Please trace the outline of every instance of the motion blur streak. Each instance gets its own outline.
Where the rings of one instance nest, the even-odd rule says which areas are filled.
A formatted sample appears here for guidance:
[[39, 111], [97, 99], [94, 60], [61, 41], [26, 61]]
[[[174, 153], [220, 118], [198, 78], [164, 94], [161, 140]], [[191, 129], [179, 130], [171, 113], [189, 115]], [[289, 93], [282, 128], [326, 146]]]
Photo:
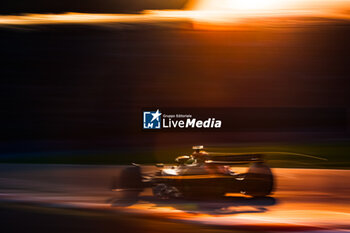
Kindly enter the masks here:
[[50, 24], [81, 23], [97, 23], [120, 22], [142, 22], [156, 19], [150, 15], [146, 14], [135, 15], [119, 14], [98, 14], [76, 13], [66, 13], [64, 14], [29, 14], [16, 16], [12, 15], [8, 16], [0, 16], [0, 25], [21, 25], [44, 24]]
[[299, 0], [284, 0], [280, 1], [274, 0], [263, 1], [251, 0], [224, 0], [220, 1], [206, 0], [200, 1], [192, 1], [186, 6], [185, 10], [148, 10], [144, 11], [139, 14], [101, 14], [79, 13], [49, 14], [38, 14], [10, 15], [0, 16], [0, 25], [26, 25], [47, 24], [102, 23], [139, 23], [150, 22], [155, 23], [160, 22], [179, 21], [202, 22], [218, 24], [234, 24], [246, 19], [257, 18], [296, 17], [296, 16], [311, 17], [319, 17], [337, 19], [349, 19], [350, 0], [336, 0], [332, 1], [312, 0], [303, 1]]

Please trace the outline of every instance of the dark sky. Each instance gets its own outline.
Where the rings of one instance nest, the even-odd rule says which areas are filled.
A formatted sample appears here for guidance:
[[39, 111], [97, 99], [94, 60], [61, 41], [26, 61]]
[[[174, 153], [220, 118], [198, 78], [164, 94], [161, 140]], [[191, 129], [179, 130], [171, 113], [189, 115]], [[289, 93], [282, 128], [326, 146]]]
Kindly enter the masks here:
[[129, 12], [135, 12], [140, 11], [144, 9], [178, 9], [183, 7], [187, 0], [62, 0], [58, 1], [36, 0], [3, 0], [0, 4], [0, 14], [31, 13], [41, 13], [78, 12], [87, 12], [106, 13]]
[[[166, 107], [221, 107], [225, 108], [242, 107], [280, 107], [331, 108], [350, 109], [349, 53], [350, 26], [348, 22], [329, 21], [324, 23], [270, 29], [230, 30], [226, 31], [194, 30], [190, 22], [184, 22], [182, 29], [167, 28], [144, 24], [126, 25], [114, 28], [109, 25], [45, 25], [0, 29], [0, 63], [1, 67], [0, 104], [0, 148], [2, 152], [30, 152], [38, 147], [44, 150], [63, 148], [106, 148], [106, 146], [151, 145], [156, 143], [156, 135], [141, 132], [140, 118], [142, 108], [149, 107], [159, 108]], [[71, 1], [2, 1], [0, 8], [1, 13], [46, 12], [65, 12], [69, 11], [92, 12], [123, 12], [160, 8], [181, 8], [186, 1], [180, 0], [167, 0]], [[209, 140], [233, 142], [233, 135], [213, 138], [207, 133]], [[182, 139], [190, 142], [194, 137], [190, 133], [170, 141]], [[237, 134], [236, 139], [240, 140], [241, 136]]]
[[[105, 30], [74, 25], [72, 26], [42, 26], [32, 30], [1, 30], [1, 98], [1, 137], [2, 141], [55, 140], [103, 140], [116, 139], [115, 144], [141, 133], [140, 117], [142, 108], [149, 107], [200, 107], [332, 107], [349, 108], [350, 104], [348, 56], [350, 52], [349, 45], [350, 31], [347, 25], [330, 27], [326, 26], [310, 29], [293, 29], [242, 31], [212, 31], [145, 29], [143, 25], [132, 29], [118, 30]], [[135, 143], [152, 138], [150, 134], [133, 141]]]

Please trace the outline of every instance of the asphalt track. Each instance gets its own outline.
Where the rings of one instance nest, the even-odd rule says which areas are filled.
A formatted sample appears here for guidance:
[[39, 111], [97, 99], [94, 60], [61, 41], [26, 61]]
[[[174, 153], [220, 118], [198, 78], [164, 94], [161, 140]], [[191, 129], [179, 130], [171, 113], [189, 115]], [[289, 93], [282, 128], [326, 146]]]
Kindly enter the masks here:
[[[45, 206], [57, 208], [70, 208], [82, 210], [95, 210], [121, 214], [129, 214], [186, 223], [208, 226], [224, 227], [228, 229], [274, 231], [282, 232], [290, 231], [350, 232], [350, 170], [289, 169], [277, 168], [273, 169], [276, 176], [277, 188], [272, 196], [267, 198], [257, 199], [236, 195], [231, 195], [219, 200], [194, 200], [160, 201], [151, 196], [150, 190], [145, 190], [136, 202], [122, 202], [118, 200], [117, 194], [110, 189], [114, 178], [118, 176], [124, 166], [37, 165], [3, 164], [0, 167], [0, 203], [28, 203], [40, 206]], [[152, 169], [146, 166], [147, 170]]]

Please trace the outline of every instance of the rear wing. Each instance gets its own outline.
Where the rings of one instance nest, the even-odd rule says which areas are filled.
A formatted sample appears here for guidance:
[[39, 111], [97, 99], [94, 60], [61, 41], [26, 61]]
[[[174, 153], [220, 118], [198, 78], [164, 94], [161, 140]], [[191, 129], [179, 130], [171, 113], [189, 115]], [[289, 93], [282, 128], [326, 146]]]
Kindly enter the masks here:
[[220, 165], [227, 164], [245, 164], [255, 162], [262, 162], [264, 161], [263, 156], [264, 158], [263, 154], [244, 154], [246, 153], [238, 154], [223, 154], [221, 155], [217, 153], [214, 155], [209, 154], [205, 156], [204, 162], [208, 164], [222, 164]]
[[208, 164], [228, 164], [226, 165], [233, 164], [243, 164], [255, 162], [262, 162], [264, 161], [264, 157], [268, 155], [276, 155], [297, 156], [305, 157], [307, 158], [327, 161], [327, 159], [325, 158], [320, 157], [307, 154], [288, 152], [260, 152], [238, 153], [226, 153], [214, 152], [210, 152], [205, 155], [204, 162]]

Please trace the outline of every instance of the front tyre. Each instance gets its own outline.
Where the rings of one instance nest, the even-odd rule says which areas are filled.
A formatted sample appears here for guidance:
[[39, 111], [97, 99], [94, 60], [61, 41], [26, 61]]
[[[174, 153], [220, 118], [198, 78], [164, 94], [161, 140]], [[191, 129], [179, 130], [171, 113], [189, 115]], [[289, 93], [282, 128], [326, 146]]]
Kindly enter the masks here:
[[122, 170], [119, 177], [116, 177], [113, 179], [112, 190], [116, 192], [116, 198], [117, 200], [126, 201], [134, 201], [138, 199], [139, 194], [143, 191], [143, 187], [141, 171], [140, 167], [136, 166], [132, 166], [134, 167], [129, 167]]

